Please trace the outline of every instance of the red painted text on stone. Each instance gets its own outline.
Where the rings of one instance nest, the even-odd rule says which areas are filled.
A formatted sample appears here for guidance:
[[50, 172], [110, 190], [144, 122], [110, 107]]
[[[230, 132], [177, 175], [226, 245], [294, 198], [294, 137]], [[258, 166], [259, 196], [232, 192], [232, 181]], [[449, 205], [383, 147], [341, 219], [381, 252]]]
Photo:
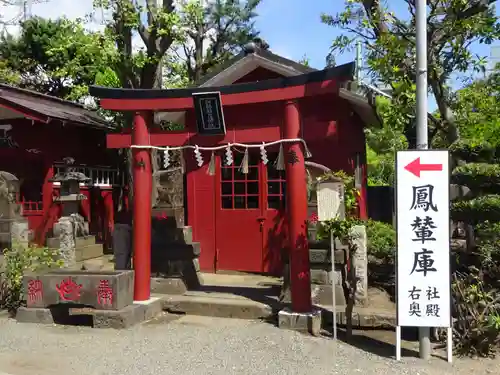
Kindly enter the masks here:
[[77, 284], [71, 277], [66, 278], [61, 283], [56, 285], [56, 288], [59, 294], [61, 300], [66, 301], [77, 301], [80, 297], [81, 290], [82, 286], [81, 284]]
[[34, 303], [39, 301], [43, 299], [43, 286], [42, 281], [37, 279], [38, 280], [30, 280], [28, 283], [27, 290], [27, 294], [28, 302], [30, 303]]
[[97, 290], [97, 294], [98, 304], [105, 305], [112, 305], [113, 297], [113, 291], [109, 283], [109, 280], [100, 280], [100, 282]]

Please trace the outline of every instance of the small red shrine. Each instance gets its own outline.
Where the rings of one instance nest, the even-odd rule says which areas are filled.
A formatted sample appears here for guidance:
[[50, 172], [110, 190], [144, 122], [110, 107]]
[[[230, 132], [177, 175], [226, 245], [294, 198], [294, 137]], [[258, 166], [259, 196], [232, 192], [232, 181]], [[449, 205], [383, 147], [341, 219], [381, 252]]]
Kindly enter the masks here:
[[82, 187], [82, 193], [89, 199], [82, 201], [81, 212], [89, 223], [90, 233], [103, 243], [109, 241], [113, 222], [113, 188], [123, 185], [124, 181], [117, 168], [116, 152], [106, 149], [106, 134], [113, 129], [112, 125], [93, 112], [78, 104], [35, 92], [0, 84], [0, 170], [14, 175], [20, 182], [20, 191], [17, 199], [22, 208], [21, 213], [28, 221], [29, 227], [34, 233], [34, 240], [40, 244], [45, 244], [46, 237], [59, 218], [61, 208], [53, 198], [59, 194], [59, 186], [49, 180], [63, 167], [63, 158], [72, 157], [76, 162], [75, 167], [91, 179], [92, 183]]
[[[102, 109], [135, 112], [134, 126], [131, 134], [112, 134], [108, 136], [108, 148], [132, 148], [134, 157], [134, 242], [135, 300], [148, 300], [150, 293], [151, 205], [151, 147], [183, 147], [186, 166], [186, 225], [192, 226], [194, 240], [201, 243], [200, 268], [206, 272], [225, 270], [280, 274], [284, 248], [289, 252], [292, 288], [292, 304], [295, 312], [311, 311], [308, 243], [307, 238], [307, 193], [304, 142], [312, 154], [311, 160], [335, 170], [342, 170], [355, 175], [360, 192], [359, 216], [366, 219], [366, 178], [364, 126], [369, 121], [376, 121], [372, 107], [366, 98], [349, 90], [353, 79], [354, 63], [317, 71], [253, 46], [210, 75], [196, 88], [165, 90], [138, 90], [91, 87], [91, 94], [101, 99]], [[193, 98], [201, 93], [220, 93], [226, 134], [208, 136], [198, 133], [199, 126]], [[171, 112], [165, 117], [185, 125], [181, 131], [162, 131], [151, 127], [152, 112]], [[265, 163], [256, 144], [280, 141], [275, 146], [265, 147], [269, 161]], [[231, 164], [225, 160], [224, 150], [210, 151], [210, 147], [229, 146], [234, 156]], [[273, 165], [279, 156], [280, 142], [285, 159], [285, 170], [277, 170]], [[215, 164], [213, 173], [208, 173], [212, 151]], [[246, 157], [246, 171], [240, 165]]]

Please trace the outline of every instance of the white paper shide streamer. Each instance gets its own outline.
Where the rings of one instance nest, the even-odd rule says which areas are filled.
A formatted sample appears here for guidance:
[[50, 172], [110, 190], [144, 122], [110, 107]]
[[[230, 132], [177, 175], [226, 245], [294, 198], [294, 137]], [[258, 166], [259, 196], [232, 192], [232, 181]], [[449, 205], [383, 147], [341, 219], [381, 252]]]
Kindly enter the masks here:
[[260, 151], [261, 159], [264, 165], [267, 165], [268, 161], [269, 161], [267, 157], [267, 152], [265, 148], [265, 144], [263, 143], [260, 147]]
[[200, 150], [198, 146], [195, 146], [194, 155], [195, 153], [195, 158], [197, 162], [198, 167], [201, 167], [203, 164], [203, 158], [201, 154]]
[[233, 153], [231, 149], [231, 145], [228, 144], [226, 148], [225, 154], [226, 160], [226, 165], [229, 166], [233, 164]]
[[[153, 149], [163, 151], [163, 167], [166, 168], [170, 165], [170, 152], [179, 150], [194, 149], [194, 154], [198, 167], [202, 167], [204, 163], [203, 157], [201, 150], [211, 152], [209, 167], [207, 172], [210, 176], [215, 174], [215, 165], [216, 155], [215, 151], [220, 150], [225, 150], [224, 155], [225, 165], [230, 166], [234, 164], [233, 147], [239, 147], [244, 148], [244, 156], [239, 169], [242, 173], [248, 173], [249, 151], [250, 148], [259, 148], [261, 160], [265, 166], [269, 163], [266, 147], [279, 145], [279, 151], [277, 159], [274, 161], [274, 165], [277, 170], [285, 170], [285, 161], [283, 143], [302, 143], [304, 150], [304, 158], [310, 158], [311, 154], [305, 141], [300, 138], [294, 138], [292, 139], [285, 139], [269, 142], [263, 142], [260, 144], [252, 144], [230, 143], [224, 145], [209, 147], [204, 147], [196, 145], [189, 145], [170, 147], [164, 147], [140, 145], [132, 145], [130, 149]], [[181, 153], [181, 167], [183, 174], [185, 171], [183, 151]]]

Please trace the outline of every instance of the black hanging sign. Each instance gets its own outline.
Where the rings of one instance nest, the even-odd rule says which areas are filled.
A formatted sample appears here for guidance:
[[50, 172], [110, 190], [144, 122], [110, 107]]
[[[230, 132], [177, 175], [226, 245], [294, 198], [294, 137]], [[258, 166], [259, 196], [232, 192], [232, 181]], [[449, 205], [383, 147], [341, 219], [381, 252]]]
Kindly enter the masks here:
[[194, 106], [195, 108], [198, 133], [202, 135], [225, 135], [226, 131], [223, 112], [220, 92], [205, 92], [201, 93], [193, 93]]

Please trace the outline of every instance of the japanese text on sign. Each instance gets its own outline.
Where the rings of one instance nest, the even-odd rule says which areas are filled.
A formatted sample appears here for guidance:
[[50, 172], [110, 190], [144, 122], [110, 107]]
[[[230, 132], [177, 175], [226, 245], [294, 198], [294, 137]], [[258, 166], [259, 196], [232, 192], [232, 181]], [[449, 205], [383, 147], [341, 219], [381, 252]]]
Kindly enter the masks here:
[[37, 279], [33, 280], [29, 280], [27, 288], [27, 295], [28, 303], [30, 304], [38, 302], [42, 300], [43, 298], [43, 285], [41, 280]]
[[56, 289], [59, 295], [61, 301], [71, 301], [75, 302], [80, 299], [82, 284], [77, 284], [70, 276], [60, 282], [59, 284], [56, 284]]
[[397, 153], [397, 235], [398, 241], [397, 258], [398, 326], [450, 327], [450, 266], [449, 243], [449, 157], [447, 151], [403, 151]]

